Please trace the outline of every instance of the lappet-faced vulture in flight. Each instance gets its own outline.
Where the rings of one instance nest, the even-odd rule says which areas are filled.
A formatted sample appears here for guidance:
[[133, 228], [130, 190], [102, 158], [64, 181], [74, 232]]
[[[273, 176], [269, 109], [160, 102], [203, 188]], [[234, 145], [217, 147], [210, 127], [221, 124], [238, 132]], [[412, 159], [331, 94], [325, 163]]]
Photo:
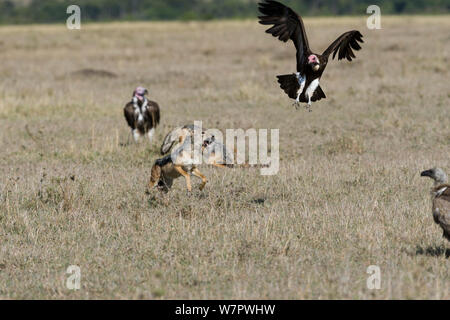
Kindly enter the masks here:
[[314, 53], [310, 48], [306, 32], [302, 18], [295, 11], [279, 2], [271, 0], [266, 0], [263, 2], [259, 3], [259, 10], [263, 15], [259, 17], [261, 25], [273, 25], [266, 32], [284, 42], [292, 39], [297, 51], [297, 72], [289, 75], [282, 75], [278, 76], [278, 81], [281, 87], [290, 98], [295, 99], [295, 105], [297, 109], [301, 102], [307, 103], [307, 108], [310, 109], [311, 103], [326, 98], [326, 96], [319, 84], [319, 82], [331, 55], [333, 60], [337, 55], [338, 60], [346, 59], [351, 62], [355, 57], [354, 50], [362, 49], [358, 42], [363, 43], [362, 34], [356, 30], [346, 32], [336, 39], [322, 54]]

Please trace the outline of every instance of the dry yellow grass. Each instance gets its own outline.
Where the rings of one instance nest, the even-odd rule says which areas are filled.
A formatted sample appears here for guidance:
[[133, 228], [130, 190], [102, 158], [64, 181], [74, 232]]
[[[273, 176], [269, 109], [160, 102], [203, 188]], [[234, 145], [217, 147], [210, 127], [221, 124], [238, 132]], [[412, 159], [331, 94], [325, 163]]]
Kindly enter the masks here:
[[[0, 27], [0, 298], [91, 298], [306, 299], [378, 299], [405, 298], [450, 299], [448, 246], [431, 217], [428, 193], [432, 183], [419, 177], [420, 170], [438, 165], [450, 171], [449, 85], [450, 19], [446, 17], [390, 17], [383, 19], [383, 30], [369, 31], [365, 26], [365, 18], [306, 19], [312, 48], [321, 51], [342, 32], [356, 27], [362, 31], [366, 42], [355, 63], [331, 62], [321, 82], [328, 99], [314, 105], [314, 112], [296, 111], [276, 83], [275, 75], [293, 72], [295, 67], [293, 45], [284, 45], [267, 35], [257, 21], [192, 23], [126, 23], [83, 25], [82, 31], [70, 31], [58, 26]], [[257, 169], [203, 169], [210, 181], [204, 192], [186, 195], [184, 181], [178, 180], [169, 196], [146, 195], [144, 185], [164, 134], [173, 127], [201, 119], [208, 128], [280, 128], [281, 169], [277, 176], [261, 177]], [[162, 106], [162, 122], [153, 145], [121, 147], [129, 132], [121, 112], [134, 87], [140, 84], [149, 88], [151, 98]], [[69, 264], [81, 267], [81, 289], [73, 292], [64, 287]], [[382, 279], [381, 290], [367, 290], [368, 265], [379, 265]], [[85, 68], [103, 69], [118, 74], [116, 78], [70, 75]]]

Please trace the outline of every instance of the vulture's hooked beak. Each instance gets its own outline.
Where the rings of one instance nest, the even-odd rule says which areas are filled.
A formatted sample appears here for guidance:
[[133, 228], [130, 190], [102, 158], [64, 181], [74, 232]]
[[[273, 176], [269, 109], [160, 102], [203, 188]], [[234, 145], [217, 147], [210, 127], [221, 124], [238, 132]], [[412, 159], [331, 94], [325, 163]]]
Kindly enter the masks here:
[[430, 179], [433, 175], [433, 171], [431, 170], [427, 170], [422, 172], [421, 171], [421, 176], [424, 177], [430, 177]]

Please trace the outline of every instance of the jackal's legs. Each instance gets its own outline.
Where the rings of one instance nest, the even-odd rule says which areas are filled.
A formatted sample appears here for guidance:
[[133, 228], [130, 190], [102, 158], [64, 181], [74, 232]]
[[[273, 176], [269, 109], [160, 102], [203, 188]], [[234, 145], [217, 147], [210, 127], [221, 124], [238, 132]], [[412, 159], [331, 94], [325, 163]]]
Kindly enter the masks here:
[[190, 177], [190, 176], [186, 171], [185, 172], [181, 166], [174, 166], [175, 170], [181, 174], [186, 180], [187, 188], [190, 193], [192, 190], [191, 182]]
[[202, 183], [200, 187], [200, 190], [203, 190], [207, 182], [207, 179], [197, 168], [192, 171], [193, 175], [201, 179], [202, 181]]
[[223, 164], [219, 164], [215, 162], [211, 165], [221, 168], [227, 168], [227, 166]]

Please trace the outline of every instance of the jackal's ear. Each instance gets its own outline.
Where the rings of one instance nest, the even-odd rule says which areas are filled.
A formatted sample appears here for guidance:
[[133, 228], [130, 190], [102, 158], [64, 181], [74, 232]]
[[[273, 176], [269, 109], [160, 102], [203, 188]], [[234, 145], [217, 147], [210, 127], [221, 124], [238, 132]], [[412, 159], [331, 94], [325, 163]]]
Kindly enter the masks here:
[[161, 177], [161, 166], [154, 164], [151, 170], [151, 175], [149, 185], [150, 189], [151, 188], [155, 187], [159, 181]]

